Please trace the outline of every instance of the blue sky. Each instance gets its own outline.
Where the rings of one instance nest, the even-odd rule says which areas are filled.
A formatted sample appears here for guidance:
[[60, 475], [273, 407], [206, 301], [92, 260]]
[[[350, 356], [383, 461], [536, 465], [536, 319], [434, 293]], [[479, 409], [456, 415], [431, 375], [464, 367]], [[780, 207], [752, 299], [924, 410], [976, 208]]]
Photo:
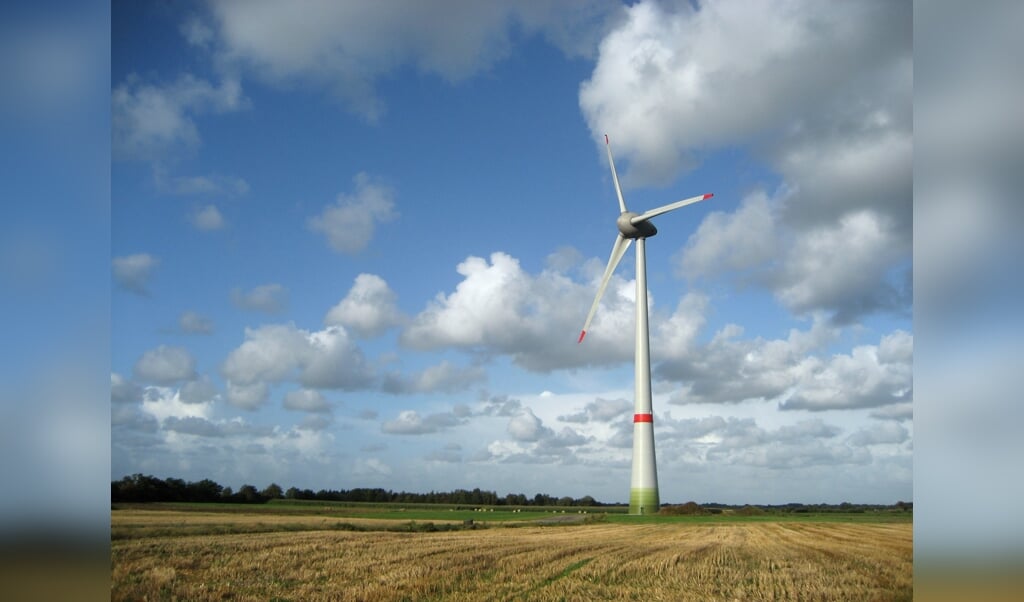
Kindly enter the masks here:
[[617, 205], [602, 141], [609, 134], [628, 206], [640, 211], [708, 191], [714, 198], [655, 219], [660, 233], [647, 244], [658, 462], [663, 502], [889, 502], [912, 498], [912, 325], [911, 321], [912, 83], [910, 5], [710, 2], [703, 4], [581, 2], [566, 3], [429, 3], [286, 5], [278, 3], [114, 3], [111, 13], [111, 471], [114, 478], [133, 473], [301, 488], [381, 487], [413, 491], [471, 488], [625, 501], [628, 493], [632, 402], [632, 251], [623, 259], [583, 346], [575, 343], [614, 239]]

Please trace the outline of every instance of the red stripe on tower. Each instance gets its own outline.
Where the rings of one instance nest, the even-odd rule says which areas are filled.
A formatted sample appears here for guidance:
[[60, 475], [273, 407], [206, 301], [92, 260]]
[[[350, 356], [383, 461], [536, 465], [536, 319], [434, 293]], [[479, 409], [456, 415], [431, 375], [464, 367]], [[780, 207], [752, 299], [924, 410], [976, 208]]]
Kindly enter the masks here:
[[649, 413], [643, 413], [639, 414], [634, 414], [634, 423], [643, 423], [641, 422], [653, 423], [653, 415]]

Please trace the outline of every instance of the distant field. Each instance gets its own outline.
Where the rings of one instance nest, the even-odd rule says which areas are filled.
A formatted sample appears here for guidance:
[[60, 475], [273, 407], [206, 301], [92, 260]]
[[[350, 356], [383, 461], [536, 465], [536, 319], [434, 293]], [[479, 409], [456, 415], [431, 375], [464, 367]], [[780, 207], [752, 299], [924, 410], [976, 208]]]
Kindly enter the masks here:
[[631, 517], [623, 515], [567, 512], [479, 512], [441, 508], [350, 507], [283, 504], [235, 506], [197, 504], [132, 506], [112, 511], [112, 600], [605, 600], [614, 599], [713, 600], [908, 600], [912, 598], [912, 523], [903, 517], [860, 515], [800, 518], [719, 516], [701, 517]]

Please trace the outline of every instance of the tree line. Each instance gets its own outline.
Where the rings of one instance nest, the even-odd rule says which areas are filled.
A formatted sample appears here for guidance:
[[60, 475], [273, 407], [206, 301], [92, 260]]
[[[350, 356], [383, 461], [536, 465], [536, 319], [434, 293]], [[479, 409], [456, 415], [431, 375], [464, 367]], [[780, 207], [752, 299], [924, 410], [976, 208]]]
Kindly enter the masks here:
[[[614, 505], [600, 502], [588, 495], [580, 498], [556, 497], [541, 492], [529, 497], [521, 493], [510, 493], [499, 497], [495, 491], [457, 489], [453, 491], [424, 493], [396, 492], [379, 488], [360, 488], [335, 490], [321, 489], [317, 491], [292, 487], [284, 490], [274, 482], [261, 490], [250, 484], [243, 485], [236, 491], [208, 479], [192, 482], [176, 478], [161, 479], [150, 475], [134, 474], [111, 483], [111, 503], [163, 502], [198, 502], [263, 503], [276, 499], [346, 502], [449, 504], [463, 506], [510, 506], [521, 507], [558, 506], [562, 507], [577, 506], [591, 507]], [[661, 504], [667, 514], [714, 514], [728, 508], [744, 514], [761, 512], [782, 513], [819, 513], [828, 512], [859, 513], [886, 510], [913, 512], [913, 502], [898, 501], [894, 504], [811, 504], [793, 503], [773, 505], [759, 504], [755, 506], [714, 503], [697, 504], [691, 501], [681, 505]]]
[[556, 497], [541, 493], [528, 497], [521, 493], [509, 493], [502, 497], [493, 491], [457, 489], [449, 492], [412, 493], [403, 491], [397, 492], [380, 488], [360, 488], [335, 490], [321, 489], [317, 491], [292, 487], [284, 490], [274, 482], [261, 490], [252, 485], [244, 484], [236, 491], [208, 479], [192, 482], [176, 478], [161, 479], [150, 475], [133, 474], [111, 483], [111, 503], [163, 502], [200, 502], [263, 503], [275, 499], [309, 500], [345, 502], [406, 503], [427, 503], [484, 506], [605, 506], [589, 495], [580, 498]]

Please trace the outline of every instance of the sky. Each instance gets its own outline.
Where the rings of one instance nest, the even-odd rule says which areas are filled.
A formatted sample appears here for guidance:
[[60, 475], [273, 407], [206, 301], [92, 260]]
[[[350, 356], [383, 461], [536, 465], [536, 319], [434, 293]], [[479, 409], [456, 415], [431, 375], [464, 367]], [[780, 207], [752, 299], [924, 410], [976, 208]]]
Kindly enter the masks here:
[[656, 448], [662, 502], [785, 503], [892, 503], [913, 498], [913, 26], [910, 3], [730, 2], [452, 2], [429, 3], [113, 2], [110, 15], [110, 466], [112, 479], [135, 473], [222, 483], [325, 489], [371, 487], [420, 492], [477, 487], [498, 492], [628, 500], [632, 438], [634, 265], [632, 248], [617, 270], [583, 344], [576, 342], [612, 247], [618, 206], [603, 143], [609, 135], [628, 208], [638, 212], [702, 193], [714, 198], [653, 219], [660, 232], [647, 243]]

